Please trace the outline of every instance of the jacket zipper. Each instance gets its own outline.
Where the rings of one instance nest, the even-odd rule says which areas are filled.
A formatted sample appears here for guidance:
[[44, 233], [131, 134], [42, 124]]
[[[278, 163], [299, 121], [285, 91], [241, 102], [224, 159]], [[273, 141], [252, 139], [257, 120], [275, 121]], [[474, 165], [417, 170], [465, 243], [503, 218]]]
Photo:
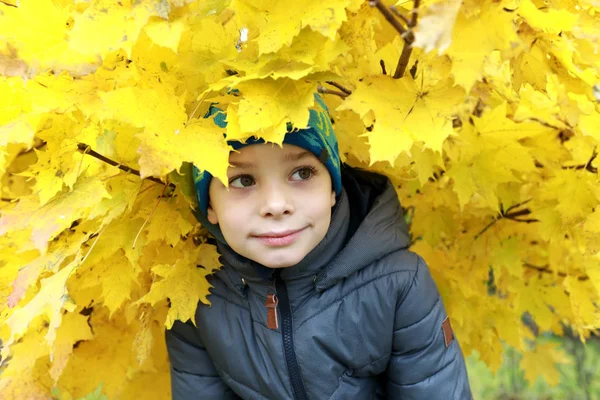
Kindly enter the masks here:
[[294, 348], [293, 336], [292, 315], [287, 288], [284, 281], [280, 278], [277, 272], [274, 278], [278, 300], [278, 304], [281, 315], [281, 330], [283, 342], [284, 354], [290, 377], [290, 379], [295, 399], [300, 400], [308, 400], [308, 398], [302, 379]]

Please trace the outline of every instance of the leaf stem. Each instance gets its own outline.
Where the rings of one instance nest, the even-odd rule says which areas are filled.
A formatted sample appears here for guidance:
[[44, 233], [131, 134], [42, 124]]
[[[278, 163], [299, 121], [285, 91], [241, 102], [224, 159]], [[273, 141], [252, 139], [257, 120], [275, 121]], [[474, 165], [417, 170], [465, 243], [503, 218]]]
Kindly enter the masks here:
[[135, 249], [136, 244], [139, 237], [144, 228], [155, 212], [163, 197], [167, 186], [165, 185], [161, 194], [156, 204], [150, 214], [144, 222], [141, 227], [136, 236], [132, 245], [132, 249]]
[[583, 165], [567, 166], [563, 166], [562, 169], [570, 169], [583, 170], [583, 169], [589, 172], [596, 174], [598, 173], [598, 168], [593, 166], [592, 163], [596, 158], [598, 154], [595, 148], [590, 159]]
[[[110, 165], [115, 166], [121, 170], [135, 175], [140, 176], [140, 172], [137, 170], [127, 166], [119, 163], [95, 151], [88, 145], [84, 143], [78, 143], [78, 151], [91, 156], [104, 162]], [[146, 179], [166, 186], [165, 182], [164, 182], [157, 178], [153, 177], [148, 177], [144, 179]], [[175, 189], [175, 185], [172, 183], [167, 184], [171, 189]]]
[[[528, 263], [523, 263], [523, 264], [526, 268], [533, 269], [541, 273], [554, 274], [555, 272], [551, 270], [550, 270], [548, 265], [540, 266], [533, 265]], [[580, 281], [584, 281], [589, 280], [589, 276], [585, 275], [575, 277]], [[564, 278], [568, 277], [569, 275], [563, 272], [556, 272], [557, 275]]]
[[477, 239], [497, 222], [502, 219], [506, 219], [511, 220], [516, 222], [531, 223], [539, 222], [539, 220], [531, 218], [532, 219], [520, 219], [516, 218], [531, 214], [531, 210], [527, 208], [517, 211], [511, 211], [530, 202], [533, 199], [528, 199], [528, 200], [515, 204], [504, 210], [503, 205], [500, 205], [500, 215], [496, 217], [478, 233], [475, 235], [474, 239]]
[[382, 70], [382, 74], [385, 75], [387, 75], [386, 67], [385, 65], [385, 61], [382, 59], [380, 59], [380, 65]]

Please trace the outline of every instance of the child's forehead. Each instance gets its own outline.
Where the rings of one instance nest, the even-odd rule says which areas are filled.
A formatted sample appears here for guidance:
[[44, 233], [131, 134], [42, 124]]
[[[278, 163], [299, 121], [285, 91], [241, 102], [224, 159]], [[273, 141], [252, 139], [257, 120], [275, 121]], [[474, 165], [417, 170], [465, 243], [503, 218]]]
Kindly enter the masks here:
[[298, 146], [290, 144], [283, 144], [282, 146], [272, 143], [263, 143], [259, 144], [255, 144], [243, 147], [237, 150], [232, 150], [229, 154], [229, 160], [230, 164], [234, 164], [258, 162], [267, 158], [270, 159], [275, 159], [283, 161], [292, 161], [307, 157], [314, 156], [314, 154], [308, 150]]

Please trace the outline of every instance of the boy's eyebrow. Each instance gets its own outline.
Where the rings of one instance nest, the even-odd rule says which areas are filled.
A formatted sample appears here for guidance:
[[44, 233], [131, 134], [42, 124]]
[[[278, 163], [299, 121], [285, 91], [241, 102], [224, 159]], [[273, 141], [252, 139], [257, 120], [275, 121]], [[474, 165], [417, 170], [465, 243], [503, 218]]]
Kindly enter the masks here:
[[302, 151], [304, 152], [296, 153], [287, 153], [284, 157], [285, 160], [288, 161], [297, 161], [313, 154], [309, 151]]
[[251, 168], [256, 166], [256, 164], [251, 162], [237, 162], [229, 161], [229, 165], [235, 168]]
[[[304, 151], [297, 153], [288, 153], [284, 155], [284, 161], [297, 161], [313, 154], [309, 151]], [[238, 162], [230, 161], [229, 163], [232, 167], [237, 168], [251, 168], [256, 166], [256, 164], [252, 162]]]

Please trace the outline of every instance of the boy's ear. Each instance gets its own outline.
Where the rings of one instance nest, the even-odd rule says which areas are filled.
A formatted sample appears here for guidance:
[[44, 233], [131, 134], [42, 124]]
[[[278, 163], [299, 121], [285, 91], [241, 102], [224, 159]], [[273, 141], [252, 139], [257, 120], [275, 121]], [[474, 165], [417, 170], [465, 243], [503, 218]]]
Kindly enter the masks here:
[[216, 213], [212, 207], [210, 203], [209, 204], [207, 210], [207, 218], [209, 221], [211, 223], [215, 225], [218, 223], [218, 218]]
[[336, 195], [335, 190], [332, 190], [331, 197], [331, 207], [333, 207], [336, 203]]

